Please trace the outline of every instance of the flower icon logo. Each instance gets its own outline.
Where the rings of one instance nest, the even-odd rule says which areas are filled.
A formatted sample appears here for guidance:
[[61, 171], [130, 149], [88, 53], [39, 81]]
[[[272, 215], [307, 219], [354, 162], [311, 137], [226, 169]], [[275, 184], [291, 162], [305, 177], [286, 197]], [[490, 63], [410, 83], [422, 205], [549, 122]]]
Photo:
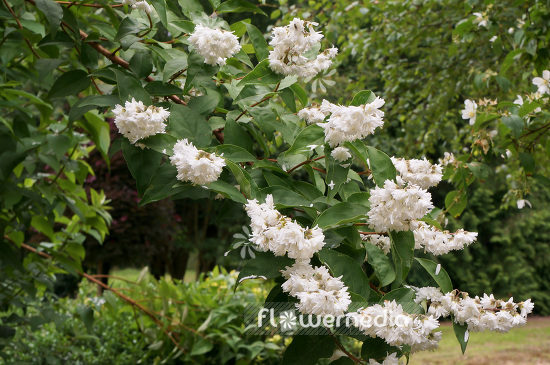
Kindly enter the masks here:
[[283, 331], [288, 331], [293, 330], [296, 326], [297, 322], [297, 318], [294, 312], [294, 311], [289, 310], [281, 313], [279, 317], [280, 321], [281, 329]]

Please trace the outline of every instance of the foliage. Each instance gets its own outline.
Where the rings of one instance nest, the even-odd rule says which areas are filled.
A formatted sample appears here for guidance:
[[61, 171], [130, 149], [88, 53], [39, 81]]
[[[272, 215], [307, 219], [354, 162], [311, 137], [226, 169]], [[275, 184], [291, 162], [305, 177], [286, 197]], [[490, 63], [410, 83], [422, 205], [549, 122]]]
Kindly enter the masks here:
[[264, 341], [260, 338], [245, 336], [241, 317], [246, 305], [257, 300], [267, 288], [252, 283], [243, 285], [235, 294], [232, 289], [236, 279], [236, 273], [217, 268], [207, 276], [202, 275], [197, 282], [187, 283], [163, 279], [158, 281], [143, 272], [138, 282], [120, 285], [115, 289], [121, 291], [132, 290], [134, 301], [152, 301], [147, 308], [158, 313], [173, 336], [181, 336], [181, 352], [164, 335], [163, 331], [147, 317], [135, 311], [131, 305], [117, 298], [112, 292], [106, 291], [102, 297], [93, 296], [94, 287], [84, 282], [79, 291], [77, 299], [50, 300], [35, 304], [30, 312], [24, 314], [20, 311], [14, 311], [9, 320], [31, 323], [31, 327], [20, 327], [12, 342], [4, 349], [4, 358], [8, 363], [19, 362], [31, 362], [37, 364], [59, 364], [67, 362], [74, 364], [135, 363], [199, 364], [208, 363], [228, 363], [249, 364], [255, 362], [279, 364], [282, 338]]
[[[29, 217], [23, 232], [31, 225], [54, 243], [37, 245], [52, 256], [29, 256], [32, 263], [53, 257], [50, 268], [41, 272], [51, 276], [59, 265], [73, 272], [79, 268], [66, 264], [57, 251], [81, 251], [85, 232], [103, 239], [109, 217], [103, 212], [104, 196], [90, 189], [92, 209], [73, 208], [87, 205], [87, 195], [81, 187], [90, 170], [80, 159], [94, 147], [86, 147], [90, 140], [105, 158], [108, 152], [108, 125], [104, 119], [117, 104], [118, 116], [131, 106], [165, 108], [170, 111], [165, 133], [153, 135], [134, 145], [126, 137], [119, 145], [136, 184], [140, 206], [166, 199], [224, 199], [222, 212], [228, 216], [237, 207], [273, 198], [280, 223], [291, 225], [294, 219], [308, 236], [322, 231], [325, 247], [313, 255], [312, 264], [328, 269], [334, 280], [340, 280], [356, 303], [397, 301], [412, 315], [426, 311], [414, 301], [414, 292], [405, 286], [413, 264], [417, 261], [446, 293], [453, 287], [447, 273], [435, 262], [415, 259], [414, 233], [390, 227], [385, 233], [392, 243], [389, 257], [361, 240], [361, 235], [376, 233], [363, 230], [372, 207], [370, 197], [387, 184], [396, 186], [397, 172], [387, 153], [399, 150], [391, 145], [408, 147], [421, 140], [420, 149], [399, 148], [406, 156], [435, 151], [435, 146], [448, 146], [423, 133], [429, 121], [437, 129], [451, 132], [445, 139], [459, 135], [457, 146], [470, 141], [466, 128], [455, 134], [457, 117], [448, 104], [457, 105], [456, 76], [466, 74], [454, 65], [471, 62], [477, 38], [470, 18], [470, 27], [457, 25], [461, 19], [451, 18], [457, 32], [451, 39], [447, 28], [437, 28], [432, 41], [425, 43], [410, 35], [404, 40], [396, 27], [404, 12], [414, 13], [422, 22], [409, 17], [407, 26], [422, 32], [425, 21], [446, 19], [440, 10], [451, 8], [457, 16], [469, 16], [471, 6], [444, 4], [434, 7], [432, 2], [385, 2], [368, 17], [355, 18], [355, 24], [341, 35], [334, 34], [329, 23], [327, 40], [342, 43], [345, 56], [354, 52], [348, 41], [362, 43], [358, 66], [370, 65], [368, 49], [382, 41], [382, 53], [372, 55], [373, 66], [388, 71], [360, 80], [386, 92], [383, 97], [389, 101], [390, 138], [349, 140], [343, 143], [351, 154], [346, 163], [334, 157], [334, 146], [319, 125], [308, 125], [295, 114], [311, 104], [306, 84], [311, 81], [311, 90], [324, 90], [331, 72], [299, 81], [296, 75], [285, 76], [270, 69], [268, 42], [248, 15], [266, 16], [262, 8], [243, 0], [175, 1], [153, 0], [154, 11], [133, 10], [126, 4], [67, 4], [51, 0], [3, 1], [4, 39], [2, 58], [5, 83], [4, 93], [29, 127], [21, 133], [16, 117], [4, 121], [9, 156], [34, 149], [33, 134], [42, 136], [45, 149], [36, 154], [40, 169], [16, 159], [2, 172], [5, 179], [20, 184], [21, 195], [36, 185], [40, 196], [34, 198], [48, 201], [50, 210], [21, 208]], [[282, 283], [281, 270], [294, 263], [289, 250], [288, 258], [266, 253], [249, 259], [239, 279], [214, 272], [212, 280], [186, 286], [177, 280], [141, 281], [130, 298], [116, 289], [105, 293], [107, 311], [139, 310], [137, 325], [152, 340], [149, 346], [159, 361], [218, 362], [279, 358], [279, 346], [241, 340], [244, 330], [240, 317], [245, 299], [257, 299], [241, 292], [228, 296], [230, 289], [249, 278], [270, 277]], [[197, 24], [233, 31], [243, 45], [239, 52], [222, 62], [206, 63], [199, 46], [188, 41]], [[330, 332], [325, 335], [296, 337], [284, 353], [282, 363], [303, 363], [331, 357], [337, 347], [346, 352], [340, 338]], [[453, 174], [454, 190], [445, 195], [445, 213], [454, 218], [466, 208], [465, 191], [481, 168], [466, 158]], [[398, 349], [381, 340], [361, 337], [361, 355], [345, 354], [357, 364], [392, 354], [409, 356], [410, 345]], [[191, 164], [204, 158], [215, 162], [218, 169], [199, 185], [178, 165], [178, 160]], [[381, 101], [369, 90], [353, 90], [341, 104], [354, 108]], [[17, 214], [8, 211], [5, 221], [15, 227], [5, 234], [17, 245], [33, 252], [33, 247], [24, 246]], [[414, 52], [440, 43], [441, 39], [453, 40], [447, 52], [435, 51], [436, 60]], [[547, 58], [542, 47], [526, 48], [524, 59], [540, 67]], [[469, 65], [478, 75], [502, 56], [484, 48], [483, 65]], [[347, 23], [337, 10], [333, 18], [323, 12], [323, 2], [312, 2], [321, 23], [328, 23], [329, 17]], [[295, 299], [277, 285], [267, 298], [294, 304]], [[14, 95], [25, 96], [38, 106], [35, 113], [25, 114]], [[467, 344], [466, 325], [453, 324], [463, 352]], [[490, 7], [498, 14], [516, 19], [504, 3]], [[446, 217], [427, 214], [423, 219], [436, 227]], [[58, 238], [51, 229], [56, 218], [66, 226]], [[503, 71], [498, 85], [506, 94], [509, 81]], [[386, 38], [375, 38], [377, 27], [394, 32]], [[407, 69], [399, 65], [403, 57], [420, 66]], [[20, 172], [24, 171], [46, 181], [39, 185]], [[538, 36], [536, 28], [532, 36], [523, 32], [529, 43]], [[55, 188], [45, 192], [37, 187], [55, 184]], [[81, 314], [87, 327], [91, 326], [89, 314]], [[79, 235], [75, 245], [69, 246], [73, 232]], [[307, 57], [316, 58], [317, 48], [306, 53]], [[515, 39], [503, 49], [523, 43]], [[404, 131], [398, 123], [411, 120]], [[27, 69], [39, 70], [28, 78]], [[63, 215], [67, 206], [74, 214]], [[208, 315], [196, 308], [209, 308]], [[200, 235], [194, 223], [192, 234]], [[271, 12], [273, 20], [282, 13]], [[425, 87], [419, 95], [412, 91]], [[39, 125], [33, 117], [42, 116]], [[89, 138], [80, 138], [85, 130]]]

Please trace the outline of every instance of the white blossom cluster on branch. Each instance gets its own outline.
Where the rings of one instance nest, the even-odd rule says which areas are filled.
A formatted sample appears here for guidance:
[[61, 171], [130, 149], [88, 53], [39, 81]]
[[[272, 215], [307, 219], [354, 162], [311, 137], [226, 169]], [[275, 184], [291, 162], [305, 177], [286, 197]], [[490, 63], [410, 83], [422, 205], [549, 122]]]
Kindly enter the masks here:
[[361, 234], [361, 239], [374, 245], [381, 249], [385, 254], [389, 253], [391, 249], [391, 241], [389, 237], [383, 235], [375, 234]]
[[441, 180], [443, 174], [441, 165], [435, 164], [431, 164], [425, 157], [423, 160], [415, 159], [408, 160], [401, 158], [392, 157], [391, 160], [399, 174], [398, 178], [398, 182], [401, 186], [405, 183], [411, 183], [417, 185], [423, 189], [427, 189], [438, 184]]
[[142, 10], [146, 13], [149, 14], [151, 13], [153, 9], [151, 5], [147, 2], [142, 0], [143, 1], [127, 0], [123, 0], [122, 3], [124, 5], [128, 5], [132, 7], [132, 9], [135, 9]]
[[374, 337], [382, 338], [387, 343], [393, 346], [410, 345], [412, 352], [428, 350], [437, 348], [439, 340], [441, 339], [441, 332], [432, 332], [439, 327], [439, 322], [432, 315], [410, 314], [404, 311], [401, 305], [394, 301], [385, 301], [383, 305], [377, 304], [364, 308], [360, 309], [356, 312], [346, 314], [353, 319], [353, 324], [365, 334]]
[[[370, 103], [358, 106], [345, 106], [333, 104], [324, 99], [320, 106], [314, 106], [300, 110], [298, 115], [309, 123], [317, 123], [325, 130], [325, 140], [332, 148], [340, 144], [347, 141], [351, 142], [358, 139], [362, 139], [368, 135], [373, 134], [376, 128], [380, 127], [384, 124], [383, 117], [385, 113], [379, 109], [386, 103], [383, 99], [376, 97], [376, 99]], [[329, 117], [326, 123], [322, 123], [326, 117]]]
[[124, 135], [133, 145], [139, 140], [152, 136], [159, 133], [165, 133], [166, 124], [164, 123], [170, 115], [169, 111], [161, 107], [149, 106], [145, 106], [142, 101], [137, 102], [133, 97], [131, 101], [126, 101], [124, 107], [120, 105], [116, 105], [113, 111], [115, 118], [114, 122], [120, 133]]
[[400, 231], [407, 231], [415, 228], [415, 221], [420, 219], [434, 207], [431, 200], [431, 195], [425, 190], [413, 184], [410, 184], [403, 188], [391, 180], [386, 180], [383, 187], [376, 187], [371, 190], [369, 200], [371, 204], [371, 210], [367, 213], [368, 219], [367, 224], [377, 232]]
[[171, 163], [177, 167], [177, 179], [184, 182], [188, 181], [198, 185], [204, 185], [217, 180], [222, 172], [225, 162], [223, 158], [196, 148], [193, 144], [186, 139], [177, 141], [173, 150], [173, 154], [170, 158]]
[[205, 58], [205, 63], [212, 65], [225, 65], [227, 58], [231, 57], [241, 49], [238, 39], [233, 33], [219, 28], [213, 29], [197, 24], [193, 32], [188, 39], [192, 46], [195, 48], [196, 52]]
[[413, 230], [415, 241], [415, 249], [422, 249], [435, 255], [441, 255], [456, 250], [461, 250], [477, 240], [478, 233], [465, 231], [464, 229], [460, 229], [453, 233], [446, 231], [442, 231], [433, 226], [427, 224], [418, 220], [417, 224], [417, 228]]
[[301, 301], [295, 305], [301, 313], [323, 316], [331, 315], [335, 317], [344, 315], [351, 302], [350, 295], [347, 288], [341, 280], [341, 277], [335, 278], [331, 275], [326, 267], [322, 266], [313, 268], [309, 263], [309, 260], [297, 260], [294, 265], [281, 271], [286, 280], [282, 285], [283, 292], [287, 292], [292, 296], [297, 298]]
[[294, 18], [289, 25], [282, 27], [274, 27], [272, 32], [273, 38], [270, 44], [274, 48], [269, 54], [269, 63], [272, 70], [276, 72], [287, 76], [292, 75], [304, 78], [308, 78], [313, 77], [320, 72], [329, 68], [338, 51], [337, 48], [330, 48], [317, 55], [313, 60], [307, 58], [304, 54], [321, 41], [323, 37], [321, 33], [314, 30], [313, 27], [318, 25], [317, 23], [305, 21], [298, 18]]
[[399, 362], [399, 358], [397, 357], [397, 353], [391, 353], [393, 354], [388, 354], [385, 359], [381, 362], [379, 362], [373, 359], [369, 359], [369, 365], [396, 365], [403, 364]]
[[419, 303], [427, 299], [428, 306], [428, 313], [437, 318], [446, 316], [452, 314], [456, 323], [467, 325], [469, 331], [478, 332], [483, 331], [508, 332], [511, 328], [522, 326], [526, 324], [527, 315], [532, 312], [534, 305], [530, 299], [516, 304], [511, 297], [508, 301], [494, 298], [493, 294], [488, 295], [484, 294], [481, 298], [477, 296], [473, 298], [468, 295], [468, 293], [455, 290], [444, 295], [440, 292], [439, 288], [429, 287], [424, 288], [414, 288], [416, 291], [416, 297], [415, 302]]
[[308, 228], [304, 228], [291, 219], [281, 214], [275, 207], [273, 201], [273, 197], [270, 193], [266, 198], [265, 203], [259, 204], [257, 200], [248, 200], [248, 204], [245, 205], [246, 212], [251, 219], [251, 227], [252, 233], [250, 241], [257, 245], [264, 251], [271, 251], [278, 256], [283, 256], [287, 253], [289, 258], [298, 259], [310, 259], [314, 253], [320, 250], [325, 245], [323, 231], [318, 227]]

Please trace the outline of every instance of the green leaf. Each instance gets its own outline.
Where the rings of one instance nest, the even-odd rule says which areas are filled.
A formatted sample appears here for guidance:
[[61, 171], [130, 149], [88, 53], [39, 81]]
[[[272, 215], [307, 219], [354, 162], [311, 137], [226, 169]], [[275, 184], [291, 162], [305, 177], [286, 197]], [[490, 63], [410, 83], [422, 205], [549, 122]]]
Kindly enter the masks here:
[[203, 116], [186, 106], [177, 104], [173, 104], [170, 111], [171, 113], [169, 120], [170, 131], [172, 135], [179, 139], [187, 138], [191, 142], [198, 148], [208, 146], [211, 141], [211, 130]]
[[166, 82], [171, 79], [174, 75], [188, 67], [187, 66], [187, 54], [182, 54], [182, 55], [168, 61], [166, 63], [163, 70], [163, 81]]
[[185, 84], [183, 92], [186, 94], [194, 87], [193, 81], [200, 72], [204, 67], [204, 58], [197, 53], [193, 52], [188, 55], [187, 60], [188, 68], [186, 73]]
[[360, 265], [355, 260], [348, 256], [339, 252], [325, 248], [317, 253], [318, 256], [321, 262], [328, 266], [334, 277], [343, 276], [342, 280], [352, 293], [353, 292], [359, 295], [366, 301], [368, 301], [370, 293], [370, 286], [368, 278]]
[[229, 160], [225, 160], [227, 166], [235, 177], [240, 186], [242, 192], [245, 194], [246, 198], [252, 198], [252, 188], [251, 179], [249, 175], [238, 165]]
[[162, 82], [157, 80], [146, 84], [145, 89], [150, 95], [157, 96], [183, 95], [183, 90], [176, 86], [171, 84]]
[[166, 5], [166, 1], [164, 0], [151, 0], [151, 3], [155, 9], [157, 14], [159, 17], [161, 24], [166, 28], [168, 28], [168, 22]]
[[288, 156], [300, 153], [309, 152], [311, 151], [310, 145], [322, 145], [324, 142], [324, 129], [316, 124], [313, 124], [303, 129], [300, 133], [299, 133], [291, 147], [285, 152], [285, 155]]
[[334, 361], [333, 361], [328, 365], [355, 365], [355, 362], [348, 357], [344, 356], [343, 356], [338, 359]]
[[224, 137], [225, 143], [234, 145], [239, 146], [251, 153], [253, 153], [253, 143], [250, 137], [244, 128], [238, 123], [228, 118], [225, 124]]
[[453, 329], [456, 337], [461, 347], [461, 350], [464, 355], [468, 342], [465, 338], [467, 330], [467, 325], [465, 324], [461, 325], [455, 322], [454, 321], [454, 317], [455, 316], [451, 315], [451, 319], [453, 322]]
[[518, 113], [520, 117], [524, 117], [535, 110], [536, 109], [542, 106], [542, 105], [537, 102], [533, 101], [529, 102], [530, 101], [525, 101], [523, 105], [521, 107]]
[[436, 272], [438, 264], [432, 261], [425, 259], [415, 258], [416, 261], [420, 263], [423, 268], [429, 273], [439, 286], [444, 294], [451, 292], [454, 289], [450, 278], [446, 271], [440, 267], [439, 273], [437, 275]]
[[315, 224], [324, 229], [328, 229], [343, 224], [353, 222], [364, 219], [369, 210], [368, 208], [362, 205], [345, 202], [341, 202], [325, 210], [316, 220]]
[[142, 27], [137, 21], [132, 18], [128, 16], [127, 16], [121, 22], [114, 40], [118, 42], [119, 41], [126, 36], [130, 35], [134, 35], [138, 33], [138, 32]]
[[261, 9], [254, 5], [244, 0], [228, 0], [223, 3], [216, 8], [216, 12], [221, 14], [222, 13], [231, 13], [246, 12], [250, 12], [257, 13], [262, 15], [267, 16]]
[[109, 164], [108, 152], [110, 144], [110, 130], [109, 123], [104, 120], [93, 113], [89, 112], [84, 115], [86, 120], [80, 120], [79, 123], [89, 134], [96, 147], [103, 157], [108, 164]]
[[197, 340], [196, 341], [193, 345], [190, 355], [191, 356], [195, 356], [204, 354], [212, 350], [214, 346], [212, 342], [203, 337], [199, 336], [196, 336]]
[[380, 363], [389, 355], [387, 354], [398, 353], [402, 352], [396, 346], [391, 346], [387, 343], [382, 338], [376, 337], [368, 337], [363, 343], [361, 350], [361, 357], [366, 360], [369, 359], [373, 359]]
[[239, 162], [243, 162], [256, 161], [256, 158], [246, 150], [241, 147], [229, 144], [225, 144], [216, 147], [216, 154], [223, 157], [237, 163]]
[[455, 217], [459, 216], [466, 207], [468, 202], [466, 193], [464, 191], [460, 192], [460, 191], [455, 190], [448, 193], [445, 198], [445, 203], [446, 209], [448, 213]]
[[295, 336], [291, 344], [287, 347], [282, 360], [281, 365], [313, 365], [317, 364], [320, 358], [327, 358], [332, 356], [335, 347], [335, 343], [333, 338], [329, 336], [322, 336], [305, 335], [301, 336]]
[[328, 148], [326, 146], [325, 149], [326, 156], [325, 158], [327, 169], [326, 179], [325, 179], [328, 189], [328, 198], [330, 199], [334, 197], [340, 189], [343, 184], [347, 183], [348, 173], [350, 168], [349, 164], [347, 167], [343, 167], [340, 162], [336, 161], [328, 152]]
[[363, 91], [358, 92], [354, 97], [350, 103], [350, 106], [358, 106], [370, 103], [375, 100], [376, 96], [372, 91], [367, 90], [363, 90]]
[[132, 100], [141, 101], [146, 105], [151, 105], [151, 98], [147, 91], [142, 87], [141, 82], [134, 77], [133, 76], [129, 76], [121, 71], [113, 69], [116, 75], [118, 88], [121, 101], [123, 102]]
[[264, 59], [250, 72], [241, 80], [239, 82], [236, 86], [242, 86], [246, 84], [265, 84], [263, 85], [275, 84], [283, 79], [283, 75], [280, 75], [274, 72], [269, 66], [269, 60]]
[[[150, 55], [146, 52], [136, 52], [129, 62], [129, 66], [131, 71], [139, 78], [146, 78], [152, 72], [153, 68], [152, 60]], [[155, 93], [151, 95], [156, 95]]]
[[391, 284], [395, 280], [396, 276], [395, 270], [388, 256], [378, 247], [370, 243], [365, 243], [365, 248], [367, 252], [367, 261], [374, 269], [375, 273], [378, 278], [380, 282], [381, 287]]
[[504, 60], [501, 64], [500, 73], [500, 75], [504, 75], [509, 68], [513, 65], [517, 57], [521, 55], [524, 51], [525, 50], [520, 48], [512, 51], [506, 56]]
[[367, 150], [368, 152], [371, 172], [375, 182], [378, 187], [383, 187], [386, 180], [391, 180], [395, 181], [396, 176], [397, 172], [391, 160], [385, 153], [367, 145]]
[[289, 87], [294, 93], [304, 108], [307, 107], [308, 103], [308, 98], [307, 94], [303, 88], [297, 83], [294, 83]]
[[161, 154], [153, 150], [145, 148], [145, 149], [132, 145], [128, 140], [124, 139], [122, 145], [123, 154], [129, 169], [136, 182], [139, 197], [142, 197], [149, 185], [150, 181], [161, 162], [162, 158]]
[[150, 182], [150, 186], [145, 192], [139, 204], [141, 206], [160, 200], [173, 195], [182, 190], [174, 187], [178, 182], [177, 177], [176, 179], [177, 173], [176, 167], [167, 162], [166, 162], [156, 169]]
[[519, 155], [520, 162], [526, 173], [533, 173], [535, 170], [535, 160], [533, 156], [531, 154], [527, 153], [520, 152]]
[[506, 117], [502, 117], [501, 121], [507, 128], [511, 130], [514, 137], [516, 138], [520, 136], [524, 126], [524, 123], [523, 118], [518, 115], [513, 115]]
[[36, 0], [36, 6], [39, 10], [43, 12], [48, 22], [49, 26], [49, 30], [52, 36], [55, 37], [63, 17], [63, 10], [61, 5], [53, 0]]
[[37, 231], [46, 235], [49, 239], [53, 241], [54, 239], [54, 231], [52, 225], [46, 218], [46, 217], [39, 215], [34, 215], [31, 220], [31, 226]]
[[261, 277], [267, 279], [273, 279], [281, 276], [280, 270], [284, 270], [287, 266], [289, 267], [294, 264], [294, 260], [283, 256], [274, 256], [272, 252], [257, 252], [255, 257], [246, 262], [246, 263], [240, 272], [237, 279], [236, 288], [243, 280]]
[[268, 45], [262, 33], [253, 25], [248, 23], [244, 23], [245, 25], [255, 51], [256, 57], [259, 62], [267, 58], [269, 54]]
[[77, 316], [81, 319], [85, 326], [88, 332], [91, 333], [93, 330], [93, 323], [94, 321], [93, 310], [91, 307], [83, 306], [78, 306], [75, 311]]
[[173, 155], [173, 148], [177, 140], [175, 137], [169, 134], [162, 133], [158, 134], [152, 136], [145, 139], [140, 140], [139, 143], [144, 145], [148, 147], [157, 152], [171, 156]]
[[218, 105], [222, 100], [222, 95], [216, 91], [210, 90], [212, 89], [207, 89], [207, 94], [192, 98], [188, 103], [188, 107], [192, 109], [201, 114], [206, 116], [213, 112]]
[[90, 80], [87, 73], [82, 70], [71, 70], [61, 75], [54, 83], [48, 95], [49, 98], [62, 97], [71, 95], [75, 95], [80, 92], [86, 89], [90, 84]]
[[407, 276], [414, 259], [414, 249], [415, 245], [414, 236], [412, 231], [404, 231], [398, 232], [390, 231], [389, 234], [391, 241], [391, 252], [396, 274], [396, 278], [392, 285], [392, 289], [400, 286]]
[[216, 192], [234, 201], [239, 203], [246, 204], [247, 200], [237, 188], [230, 184], [222, 180], [218, 180], [208, 184], [207, 187], [208, 189]]

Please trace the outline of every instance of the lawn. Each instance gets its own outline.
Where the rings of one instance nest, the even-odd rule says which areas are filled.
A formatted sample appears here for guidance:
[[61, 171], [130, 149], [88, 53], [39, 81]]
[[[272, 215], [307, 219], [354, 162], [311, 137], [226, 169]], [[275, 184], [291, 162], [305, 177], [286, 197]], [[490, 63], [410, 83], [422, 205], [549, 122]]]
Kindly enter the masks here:
[[550, 317], [533, 317], [528, 319], [527, 326], [514, 329], [506, 334], [488, 332], [480, 333], [471, 333], [469, 343], [465, 355], [462, 354], [450, 323], [442, 324], [443, 337], [437, 350], [430, 352], [424, 352], [412, 355], [409, 364], [413, 365], [420, 364], [439, 364], [482, 365], [497, 364], [501, 365], [508, 364], [539, 364], [550, 364]]

